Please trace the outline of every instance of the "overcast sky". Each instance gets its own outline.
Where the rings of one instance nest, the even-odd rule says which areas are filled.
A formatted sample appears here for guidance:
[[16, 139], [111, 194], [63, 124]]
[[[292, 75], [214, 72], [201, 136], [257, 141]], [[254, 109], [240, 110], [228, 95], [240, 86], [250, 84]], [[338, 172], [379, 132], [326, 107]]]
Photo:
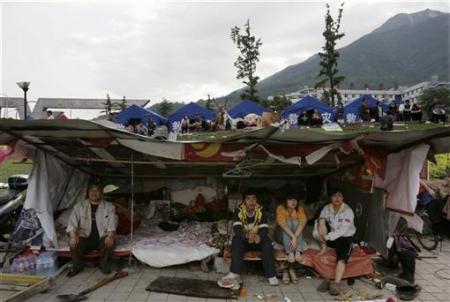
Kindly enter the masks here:
[[[325, 2], [309, 1], [284, 3], [276, 2], [150, 2], [117, 1], [113, 2], [74, 1], [66, 2], [21, 2], [13, 1], [1, 3], [2, 16], [1, 93], [8, 96], [22, 96], [21, 92], [15, 83], [24, 80], [32, 81], [29, 93], [31, 99], [42, 97], [82, 97], [103, 98], [108, 93], [113, 97], [119, 97], [151, 99], [154, 104], [164, 97], [176, 101], [189, 101], [207, 97], [208, 93], [215, 97], [222, 96], [241, 86], [240, 81], [235, 79], [236, 71], [233, 65], [238, 53], [230, 38], [230, 28], [236, 25], [242, 26], [249, 17], [254, 33], [263, 40], [257, 72], [262, 79], [290, 65], [298, 63], [319, 51], [322, 44], [323, 18], [325, 11]], [[449, 1], [350, 1], [346, 0], [342, 28], [346, 35], [339, 46], [344, 46], [375, 29], [391, 17], [399, 13], [410, 13], [428, 8], [449, 12]], [[334, 10], [339, 2], [333, 2]]]

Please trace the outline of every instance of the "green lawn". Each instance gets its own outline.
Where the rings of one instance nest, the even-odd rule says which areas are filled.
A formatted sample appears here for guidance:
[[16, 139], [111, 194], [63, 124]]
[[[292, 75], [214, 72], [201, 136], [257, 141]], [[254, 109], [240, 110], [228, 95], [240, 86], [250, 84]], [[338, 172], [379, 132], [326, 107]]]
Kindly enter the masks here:
[[16, 160], [6, 160], [0, 167], [0, 182], [7, 182], [8, 177], [15, 174], [28, 174], [30, 173], [32, 168], [32, 164], [28, 163], [19, 163], [18, 164]]
[[[237, 130], [235, 131], [229, 131], [207, 132], [199, 132], [195, 133], [185, 134], [178, 135], [177, 140], [180, 141], [212, 141], [230, 137], [247, 132], [248, 131]], [[324, 134], [340, 136], [338, 135], [342, 135], [351, 134], [380, 132], [380, 123], [373, 123], [371, 124], [365, 125], [359, 128], [348, 127], [344, 127], [342, 132], [334, 131], [326, 131], [321, 128], [305, 128], [305, 131], [310, 131]], [[394, 131], [407, 131], [426, 130], [441, 127], [440, 125], [436, 124], [429, 124], [421, 123], [419, 124], [413, 123], [409, 124], [394, 124]]]

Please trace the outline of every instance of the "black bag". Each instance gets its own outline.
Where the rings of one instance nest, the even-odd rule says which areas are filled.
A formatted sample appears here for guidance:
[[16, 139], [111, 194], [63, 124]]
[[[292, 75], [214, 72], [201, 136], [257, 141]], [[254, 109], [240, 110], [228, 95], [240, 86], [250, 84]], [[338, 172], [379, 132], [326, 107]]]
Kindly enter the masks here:
[[391, 116], [393, 115], [388, 115], [381, 117], [380, 122], [381, 122], [381, 126], [380, 129], [384, 131], [391, 131], [393, 130], [394, 118]]

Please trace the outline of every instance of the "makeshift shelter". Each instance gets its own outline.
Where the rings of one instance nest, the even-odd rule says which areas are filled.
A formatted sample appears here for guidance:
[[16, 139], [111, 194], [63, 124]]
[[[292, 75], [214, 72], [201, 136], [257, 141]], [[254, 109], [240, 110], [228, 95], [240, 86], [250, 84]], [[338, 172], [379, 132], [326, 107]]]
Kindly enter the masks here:
[[123, 125], [127, 125], [130, 119], [140, 119], [147, 127], [149, 119], [157, 126], [163, 125], [167, 124], [167, 119], [161, 115], [149, 109], [138, 106], [134, 104], [127, 108], [116, 115], [115, 116], [115, 121]]
[[249, 100], [243, 100], [230, 109], [228, 110], [228, 114], [234, 119], [239, 118], [243, 118], [249, 114], [255, 114], [261, 117], [264, 112], [268, 112], [272, 111], [267, 109], [261, 105]]
[[344, 106], [344, 118], [346, 123], [354, 123], [360, 119], [360, 108], [363, 101], [366, 100], [370, 109], [376, 108], [378, 103], [377, 99], [370, 95], [364, 95], [360, 97], [359, 97], [348, 103]]
[[298, 118], [300, 114], [304, 111], [314, 110], [314, 109], [318, 110], [322, 117], [323, 122], [326, 123], [332, 122], [332, 115], [333, 109], [326, 104], [311, 96], [306, 96], [285, 109], [281, 114], [281, 117], [288, 120], [291, 126], [292, 127], [296, 127]]
[[[23, 146], [34, 165], [24, 208], [35, 211], [42, 225], [48, 244], [55, 247], [59, 240], [55, 232], [54, 214], [74, 203], [82, 194], [89, 177], [101, 178], [106, 182], [116, 182], [121, 189], [131, 197], [131, 209], [133, 209], [139, 188], [151, 190], [168, 189], [171, 194], [162, 194], [160, 200], [186, 196], [185, 190], [193, 184], [213, 188], [219, 197], [225, 190], [238, 193], [241, 186], [256, 188], [269, 194], [279, 193], [285, 185], [296, 190], [300, 182], [307, 183], [306, 201], [310, 205], [319, 205], [328, 191], [338, 188], [345, 193], [346, 200], [355, 210], [356, 224], [360, 223], [357, 237], [386, 255], [386, 240], [392, 233], [395, 220], [402, 215], [410, 215], [415, 206], [416, 200], [410, 197], [418, 192], [419, 171], [427, 156], [450, 151], [450, 127], [443, 127], [404, 131], [383, 132], [347, 131], [329, 134], [321, 129], [292, 128], [283, 131], [274, 126], [243, 133], [237, 132], [220, 139], [209, 139], [199, 142], [178, 142], [160, 141], [136, 135], [113, 128], [114, 124], [77, 120], [58, 121], [38, 120], [34, 121], [0, 120], [0, 144], [10, 145], [13, 149]], [[154, 266], [162, 266], [197, 260], [216, 253], [217, 249], [209, 247], [204, 242], [210, 238], [199, 235], [210, 233], [201, 228], [182, 225], [173, 238], [152, 237], [157, 226], [153, 224], [145, 224], [141, 231], [137, 230], [120, 242], [119, 248], [129, 250], [139, 259]], [[384, 204], [382, 190], [387, 190], [390, 196]], [[231, 201], [240, 198], [229, 198], [228, 208], [233, 210], [235, 206]], [[148, 206], [148, 199], [144, 198], [142, 204]], [[187, 237], [199, 241], [185, 241]], [[189, 206], [191, 197], [185, 200]]]
[[201, 106], [193, 102], [192, 102], [180, 108], [168, 117], [168, 122], [169, 130], [174, 132], [178, 132], [181, 128], [181, 122], [184, 116], [188, 116], [189, 119], [192, 120], [198, 115], [202, 116], [206, 121], [210, 121], [214, 119], [216, 115], [212, 112]]

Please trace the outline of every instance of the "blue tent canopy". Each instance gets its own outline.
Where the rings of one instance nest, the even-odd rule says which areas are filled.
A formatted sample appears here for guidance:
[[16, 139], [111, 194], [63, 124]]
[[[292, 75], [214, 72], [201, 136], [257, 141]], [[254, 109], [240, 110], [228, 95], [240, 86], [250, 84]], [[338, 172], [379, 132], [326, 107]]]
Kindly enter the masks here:
[[370, 95], [364, 95], [362, 96], [357, 98], [350, 102], [344, 106], [344, 114], [345, 122], [348, 123], [353, 123], [359, 120], [360, 116], [360, 108], [363, 101], [363, 100], [367, 100], [369, 108], [372, 109], [377, 107], [378, 100], [372, 96]]
[[159, 114], [149, 109], [143, 108], [134, 104], [132, 105], [116, 115], [115, 116], [115, 120], [119, 123], [124, 125], [128, 124], [130, 119], [135, 118], [141, 119], [144, 124], [148, 127], [148, 120], [151, 119], [153, 123], [158, 126], [162, 125], [167, 123], [167, 119]]
[[311, 96], [306, 96], [285, 109], [281, 114], [282, 119], [288, 119], [291, 126], [295, 127], [297, 124], [297, 120], [298, 116], [303, 112], [301, 111], [307, 111], [317, 109], [322, 116], [323, 122], [331, 122], [332, 118], [333, 109], [331, 107], [324, 103]]
[[202, 116], [205, 120], [211, 120], [215, 119], [216, 115], [216, 114], [199, 105], [195, 103], [192, 102], [180, 108], [169, 116], [168, 119], [168, 125], [170, 130], [174, 129], [174, 123], [180, 123], [184, 116], [188, 116], [189, 119], [192, 120], [198, 115]]
[[233, 119], [238, 118], [243, 118], [247, 115], [252, 113], [257, 115], [262, 116], [263, 112], [269, 112], [271, 111], [258, 104], [252, 101], [248, 100], [243, 100], [243, 101], [237, 104], [229, 110], [228, 109], [228, 113]]

